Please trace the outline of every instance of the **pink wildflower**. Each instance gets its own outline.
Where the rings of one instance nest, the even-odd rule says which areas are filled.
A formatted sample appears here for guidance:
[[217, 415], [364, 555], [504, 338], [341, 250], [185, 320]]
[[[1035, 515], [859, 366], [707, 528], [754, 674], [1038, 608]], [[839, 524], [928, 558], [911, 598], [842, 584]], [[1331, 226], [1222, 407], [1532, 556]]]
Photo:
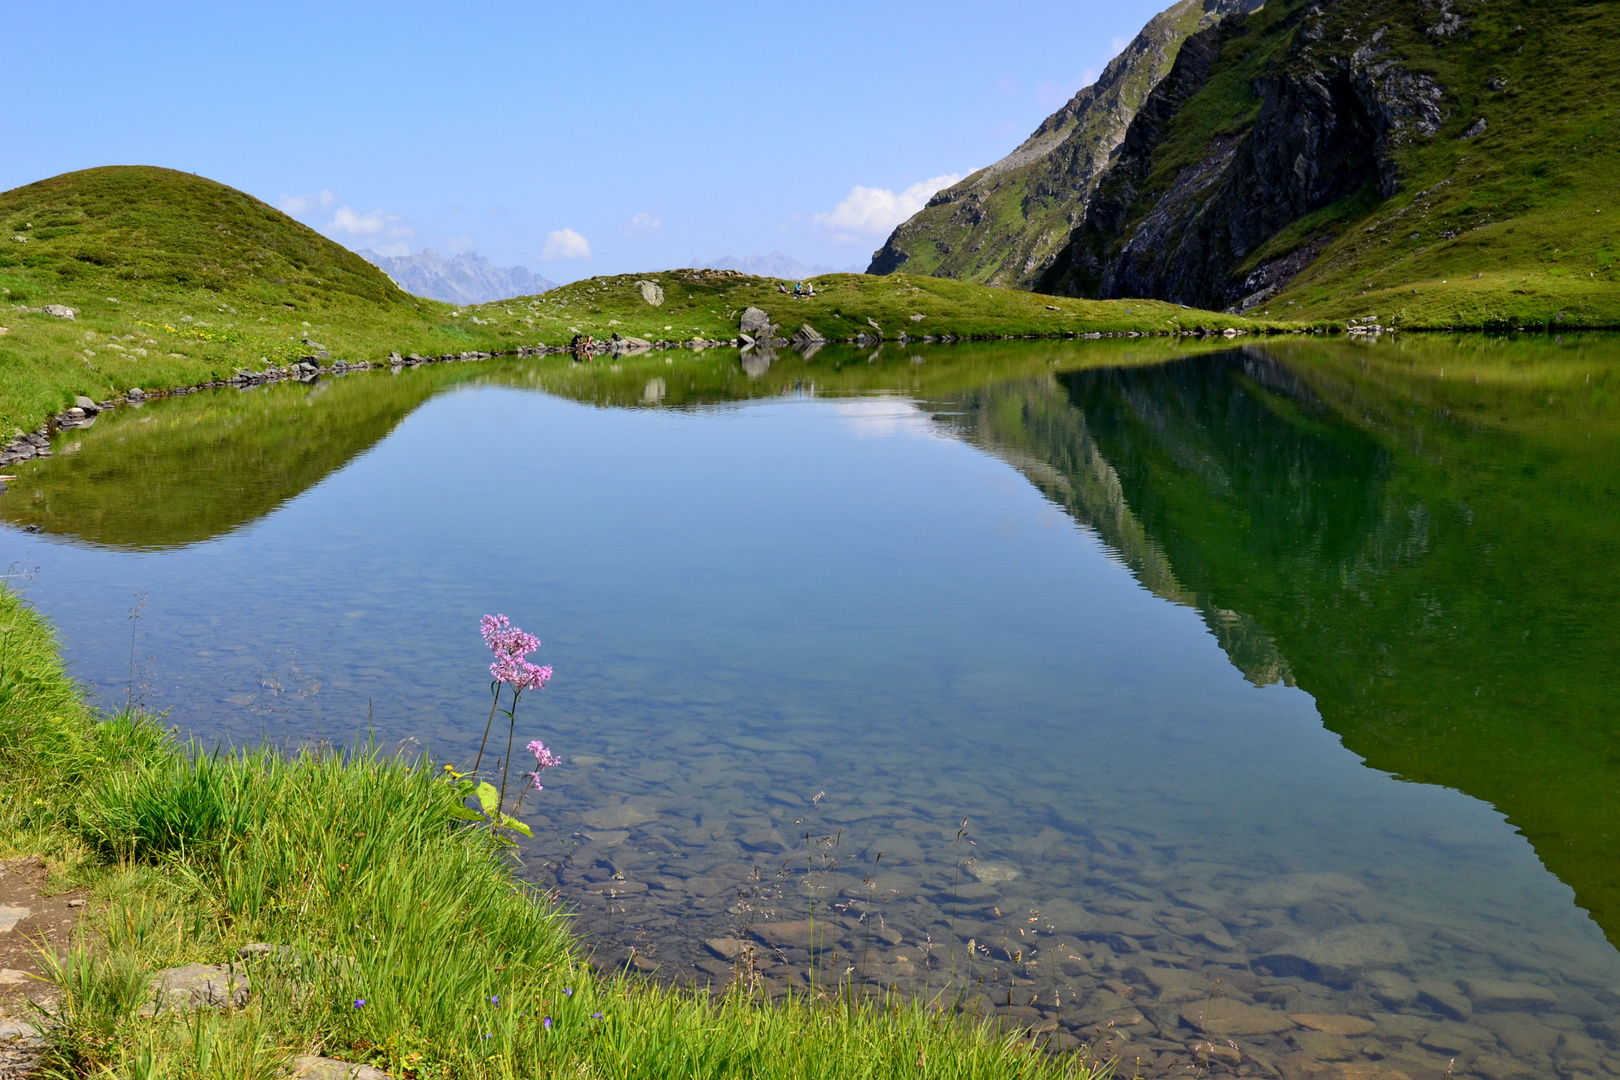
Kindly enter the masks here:
[[517, 692], [543, 688], [552, 677], [553, 669], [548, 665], [535, 665], [520, 656], [498, 655], [496, 660], [490, 666], [491, 676], [495, 681], [509, 685]]
[[534, 790], [540, 791], [544, 789], [540, 781], [543, 770], [561, 764], [562, 759], [539, 740], [534, 740], [527, 744], [527, 749], [535, 756], [536, 766], [534, 771], [523, 774], [531, 779]]
[[552, 767], [561, 764], [562, 759], [537, 739], [529, 743], [526, 748], [535, 756], [537, 767], [542, 768]]
[[521, 660], [538, 649], [542, 643], [537, 637], [511, 625], [509, 618], [503, 615], [486, 615], [481, 619], [480, 630], [486, 644], [496, 656], [498, 661], [502, 659]]
[[487, 646], [493, 649], [496, 636], [510, 626], [510, 620], [504, 614], [490, 615], [486, 614], [480, 621], [480, 632]]

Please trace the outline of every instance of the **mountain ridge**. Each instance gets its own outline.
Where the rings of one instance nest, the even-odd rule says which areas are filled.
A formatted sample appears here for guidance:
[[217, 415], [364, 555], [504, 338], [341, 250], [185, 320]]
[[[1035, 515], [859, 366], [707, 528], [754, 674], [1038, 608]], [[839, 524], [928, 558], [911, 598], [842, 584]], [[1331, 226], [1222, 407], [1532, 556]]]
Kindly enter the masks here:
[[[1035, 238], [1031, 170], [1048, 169], [1076, 146], [1073, 130], [1057, 151], [1046, 147], [1064, 123], [1062, 109], [1002, 165], [973, 175], [901, 226], [874, 259], [873, 270], [963, 276], [1054, 295], [1103, 299], [1142, 298], [1273, 317], [1426, 329], [1620, 328], [1620, 230], [1606, 213], [1620, 178], [1620, 73], [1606, 44], [1620, 37], [1620, 5], [1592, 0], [1275, 0], [1261, 7], [1230, 11], [1184, 38], [1168, 71], [1146, 92], [1109, 161], [1070, 204], [1073, 221], [1047, 219]], [[949, 246], [971, 240], [971, 265]], [[1059, 226], [1067, 232], [1049, 248], [1040, 247]]]
[[458, 305], [470, 305], [544, 293], [558, 285], [522, 266], [496, 267], [488, 259], [474, 251], [464, 252], [447, 259], [430, 249], [408, 256], [384, 256], [368, 248], [356, 253], [381, 269], [402, 289], [411, 294]]
[[1083, 216], [1092, 192], [1110, 163], [1140, 105], [1170, 69], [1185, 38], [1231, 13], [1257, 8], [1259, 0], [1181, 0], [1154, 17], [1090, 86], [1081, 89], [1007, 156], [934, 195], [924, 209], [897, 227], [873, 257], [867, 273], [886, 274], [897, 270], [1030, 289]]
[[1252, 14], [1231, 17], [1187, 40], [1171, 73], [1148, 96], [1080, 224], [1034, 287], [1056, 295], [1151, 298], [1209, 308], [1321, 319], [1370, 319], [1382, 325], [1500, 329], [1620, 325], [1620, 231], [1602, 215], [1620, 172], [1620, 79], [1601, 44], [1620, 34], [1620, 9], [1586, 0], [1338, 0], [1277, 0]]
[[705, 263], [694, 261], [694, 265], [705, 269], [738, 271], [752, 276], [798, 280], [841, 272], [833, 268], [820, 264], [807, 265], [774, 249], [769, 255], [740, 258], [730, 255]]

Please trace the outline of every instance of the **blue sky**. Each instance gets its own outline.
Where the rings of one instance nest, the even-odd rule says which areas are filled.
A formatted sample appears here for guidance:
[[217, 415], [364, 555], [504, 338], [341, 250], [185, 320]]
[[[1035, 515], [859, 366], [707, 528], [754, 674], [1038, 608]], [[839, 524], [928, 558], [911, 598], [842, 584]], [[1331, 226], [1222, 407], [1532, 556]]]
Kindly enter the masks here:
[[281, 206], [347, 246], [393, 252], [478, 250], [500, 265], [521, 264], [556, 280], [782, 251], [805, 262], [842, 268], [866, 261], [891, 228], [934, 187], [1003, 156], [1100, 68], [1167, 0], [1035, 0], [1017, 5], [943, 3], [605, 4], [23, 3], [8, 6], [0, 190], [95, 164], [144, 163], [196, 171]]

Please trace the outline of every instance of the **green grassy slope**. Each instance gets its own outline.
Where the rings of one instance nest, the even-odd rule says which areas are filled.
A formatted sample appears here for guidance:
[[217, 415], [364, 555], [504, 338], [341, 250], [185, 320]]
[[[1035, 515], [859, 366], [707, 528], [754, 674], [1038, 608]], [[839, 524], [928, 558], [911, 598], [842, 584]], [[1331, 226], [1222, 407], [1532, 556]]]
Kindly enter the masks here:
[[[235, 370], [282, 366], [308, 353], [305, 336], [327, 347], [334, 360], [379, 362], [391, 351], [428, 355], [511, 351], [522, 345], [564, 345], [577, 330], [605, 339], [615, 332], [651, 339], [732, 338], [742, 309], [759, 304], [790, 335], [806, 320], [828, 337], [851, 336], [880, 324], [885, 335], [1011, 335], [1165, 330], [1173, 326], [1249, 327], [1253, 322], [1158, 305], [1055, 301], [964, 284], [833, 275], [818, 282], [819, 297], [798, 303], [776, 291], [776, 282], [732, 273], [681, 271], [591, 279], [536, 297], [466, 309], [404, 294], [377, 268], [273, 208], [229, 187], [189, 174], [149, 167], [108, 167], [70, 173], [0, 194], [0, 440], [34, 427], [82, 394], [101, 401], [138, 386], [150, 392], [228, 378]], [[645, 277], [665, 284], [667, 300], [658, 309], [644, 302], [634, 283]], [[75, 320], [53, 317], [44, 307], [58, 304], [76, 310]]]
[[[1579, 0], [1461, 4], [1467, 40], [1430, 39], [1396, 4], [1372, 3], [1366, 15], [1403, 37], [1402, 47], [1448, 91], [1447, 120], [1438, 137], [1414, 144], [1400, 155], [1404, 189], [1397, 197], [1374, 207], [1344, 205], [1332, 227], [1335, 241], [1269, 310], [1313, 318], [1379, 316], [1382, 321], [1404, 326], [1620, 326], [1620, 205], [1620, 75], [1612, 45], [1620, 36], [1620, 5]], [[1465, 140], [1462, 135], [1480, 118], [1489, 125], [1483, 135]]]
[[[447, 305], [406, 295], [369, 263], [251, 196], [191, 174], [147, 167], [109, 167], [67, 174], [0, 194], [0, 323], [9, 329], [0, 339], [0, 435], [32, 427], [82, 393], [99, 401], [138, 385], [147, 390], [195, 384], [228, 376], [236, 369], [282, 365], [311, 351], [302, 342], [306, 334], [346, 361], [383, 360], [390, 349], [428, 353], [492, 351], [511, 339], [497, 328], [464, 325]], [[47, 315], [44, 305], [62, 305], [78, 311], [73, 321]]]
[[[834, 274], [814, 279], [817, 296], [798, 299], [780, 292], [778, 282], [729, 271], [683, 270], [592, 278], [530, 297], [467, 308], [469, 315], [518, 321], [546, 342], [568, 341], [576, 330], [603, 339], [614, 333], [651, 341], [735, 338], [742, 310], [753, 305], [766, 312], [782, 337], [791, 337], [806, 322], [827, 339], [844, 340], [861, 333], [893, 340], [904, 334], [914, 338], [950, 335], [960, 338], [1098, 333], [1162, 333], [1194, 328], [1262, 330], [1273, 324], [1157, 302], [1092, 301], [1050, 297], [925, 276]], [[664, 302], [656, 307], [641, 298], [640, 281], [654, 282], [663, 289]]]
[[[1345, 0], [1331, 5], [1279, 0], [1226, 31], [1208, 81], [1166, 123], [1124, 221], [1111, 236], [1113, 258], [1191, 169], [1217, 160], [1220, 148], [1250, 140], [1271, 103], [1267, 88], [1314, 76], [1322, 84], [1393, 61], [1411, 78], [1431, 77], [1441, 88], [1441, 126], [1433, 136], [1410, 131], [1390, 150], [1399, 190], [1386, 200], [1375, 184], [1302, 215], [1241, 254], [1229, 275], [1235, 283], [1267, 262], [1312, 246], [1321, 251], [1287, 287], [1251, 313], [1280, 317], [1342, 320], [1373, 315], [1383, 324], [1412, 328], [1620, 326], [1620, 224], [1612, 220], [1620, 176], [1620, 85], [1611, 44], [1620, 32], [1620, 6], [1589, 0], [1457, 0], [1442, 6], [1461, 22], [1450, 24], [1438, 5], [1402, 0]], [[1271, 157], [1272, 174], [1315, 166], [1290, 154]], [[1209, 213], [1230, 214], [1237, 200], [1220, 195], [1217, 183]], [[1377, 124], [1351, 110], [1339, 115], [1348, 126]]]

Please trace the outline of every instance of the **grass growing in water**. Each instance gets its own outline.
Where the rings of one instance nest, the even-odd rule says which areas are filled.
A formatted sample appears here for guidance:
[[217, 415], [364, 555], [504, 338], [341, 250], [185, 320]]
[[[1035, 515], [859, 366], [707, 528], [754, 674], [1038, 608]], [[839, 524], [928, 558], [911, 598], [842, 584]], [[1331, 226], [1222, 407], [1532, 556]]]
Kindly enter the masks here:
[[[618, 1077], [1093, 1077], [1097, 1072], [1080, 1058], [1052, 1058], [1030, 1042], [962, 1021], [924, 1001], [830, 999], [763, 1002], [738, 989], [724, 995], [690, 994], [591, 969], [570, 934], [567, 919], [548, 898], [524, 891], [488, 831], [458, 827], [456, 791], [429, 766], [367, 752], [209, 753], [180, 744], [150, 717], [92, 715], [64, 672], [47, 625], [14, 594], [0, 591], [0, 623], [7, 643], [0, 701], [0, 854], [44, 853], [58, 876], [89, 882], [97, 895], [83, 925], [88, 937], [52, 960], [62, 993], [47, 1076], [279, 1078], [294, 1055], [311, 1051], [378, 1064], [397, 1077], [500, 1077], [567, 1074]], [[138, 1015], [153, 970], [186, 962], [226, 962], [251, 942], [272, 942], [283, 950], [247, 963], [254, 995], [241, 1009], [146, 1019]]]

